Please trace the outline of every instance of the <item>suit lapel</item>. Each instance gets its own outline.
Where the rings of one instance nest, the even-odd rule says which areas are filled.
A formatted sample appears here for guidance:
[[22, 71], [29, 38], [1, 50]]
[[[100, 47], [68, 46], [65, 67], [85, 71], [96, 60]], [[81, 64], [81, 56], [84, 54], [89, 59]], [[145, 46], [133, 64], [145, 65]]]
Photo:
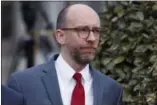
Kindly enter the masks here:
[[52, 104], [55, 105], [63, 105], [61, 97], [59, 85], [57, 76], [55, 67], [54, 63], [54, 59], [59, 55], [56, 55], [55, 57], [46, 64], [46, 67], [43, 72], [46, 74], [42, 77], [42, 79], [43, 83], [47, 91], [47, 93], [50, 99]]
[[95, 71], [90, 65], [90, 71], [93, 78], [93, 92], [94, 100], [94, 104], [92, 105], [101, 105], [101, 101], [103, 100], [101, 100], [103, 95], [101, 94], [103, 94], [102, 90], [102, 86], [101, 88], [100, 84], [101, 86], [99, 76], [97, 72], [96, 73], [96, 69]]
[[93, 89], [94, 101], [94, 105], [98, 105], [98, 97], [99, 93], [98, 95], [99, 87], [96, 80], [94, 78], [93, 80]]

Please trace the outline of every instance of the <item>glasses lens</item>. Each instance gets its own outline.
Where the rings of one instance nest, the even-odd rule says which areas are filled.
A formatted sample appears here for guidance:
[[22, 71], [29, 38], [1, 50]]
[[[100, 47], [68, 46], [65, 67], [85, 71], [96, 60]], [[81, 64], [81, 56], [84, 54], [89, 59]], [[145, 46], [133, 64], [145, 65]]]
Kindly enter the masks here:
[[92, 30], [96, 38], [99, 38], [100, 34], [100, 29], [94, 29]]
[[78, 28], [78, 31], [80, 38], [87, 38], [90, 32], [90, 29], [89, 29], [85, 27], [80, 28], [82, 27]]

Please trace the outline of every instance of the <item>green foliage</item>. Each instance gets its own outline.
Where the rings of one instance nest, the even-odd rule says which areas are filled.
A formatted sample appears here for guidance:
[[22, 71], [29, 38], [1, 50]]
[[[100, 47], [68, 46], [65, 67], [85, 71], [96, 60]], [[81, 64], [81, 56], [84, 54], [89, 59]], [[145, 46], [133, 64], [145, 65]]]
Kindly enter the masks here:
[[124, 90], [123, 100], [125, 105], [155, 105], [157, 98], [157, 2], [131, 2], [123, 1], [121, 2], [106, 2], [104, 12], [100, 14], [102, 25], [102, 34], [100, 42], [100, 46], [97, 51], [97, 55], [93, 64], [97, 68], [114, 79], [119, 82]]

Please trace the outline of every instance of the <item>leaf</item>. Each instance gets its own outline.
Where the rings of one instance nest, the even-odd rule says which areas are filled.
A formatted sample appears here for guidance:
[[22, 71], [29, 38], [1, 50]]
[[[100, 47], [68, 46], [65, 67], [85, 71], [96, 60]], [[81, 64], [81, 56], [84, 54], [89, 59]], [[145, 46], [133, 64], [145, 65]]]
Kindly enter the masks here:
[[154, 4], [152, 7], [153, 10], [157, 10], [157, 4]]
[[134, 61], [134, 64], [137, 65], [138, 65], [143, 62], [143, 59], [139, 57], [136, 57]]
[[110, 21], [115, 22], [118, 20], [118, 17], [113, 17], [115, 18], [111, 18], [113, 19]]
[[157, 62], [157, 55], [152, 55], [150, 58], [150, 62], [153, 63]]
[[118, 19], [117, 26], [119, 29], [124, 29], [126, 25], [123, 21], [119, 21]]
[[141, 30], [143, 26], [142, 23], [132, 22], [130, 26], [127, 28], [132, 32], [139, 32], [139, 30]]
[[113, 69], [115, 65], [114, 63], [110, 62], [107, 66], [106, 64], [106, 68], [109, 70], [113, 70]]
[[137, 12], [136, 15], [136, 19], [142, 21], [144, 20], [144, 17], [143, 12]]
[[125, 74], [122, 70], [118, 69], [116, 70], [117, 74], [122, 78], [120, 79], [124, 79], [125, 78]]
[[153, 19], [148, 19], [150, 20], [144, 20], [143, 23], [144, 24], [146, 28], [150, 28], [154, 23]]
[[129, 2], [127, 1], [122, 1], [121, 4], [125, 6], [128, 6], [129, 4]]
[[153, 103], [151, 104], [155, 103], [154, 98], [156, 98], [156, 94], [154, 93], [150, 93], [146, 95], [147, 101], [149, 103]]
[[124, 61], [125, 59], [125, 57], [124, 56], [120, 56], [116, 58], [113, 60], [113, 61], [114, 64], [118, 64]]
[[142, 53], [146, 52], [147, 48], [145, 45], [140, 45], [136, 47], [135, 52], [139, 52]]
[[107, 65], [109, 63], [111, 63], [109, 62], [113, 59], [111, 58], [106, 58], [102, 61], [104, 65]]
[[134, 87], [133, 91], [141, 90], [141, 86], [142, 85], [138, 84]]
[[133, 85], [137, 84], [138, 81], [134, 79], [135, 80], [130, 80], [130, 81], [128, 85], [131, 86], [135, 86]]
[[119, 6], [114, 9], [114, 13], [117, 14], [118, 17], [122, 17], [124, 15], [124, 11], [122, 7], [123, 6]]

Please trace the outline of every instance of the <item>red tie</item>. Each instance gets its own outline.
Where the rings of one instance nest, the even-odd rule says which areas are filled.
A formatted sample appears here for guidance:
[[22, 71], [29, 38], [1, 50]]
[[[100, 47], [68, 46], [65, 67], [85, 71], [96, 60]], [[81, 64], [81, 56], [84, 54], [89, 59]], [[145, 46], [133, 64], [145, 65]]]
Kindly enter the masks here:
[[84, 88], [81, 82], [82, 75], [79, 73], [75, 73], [73, 77], [75, 79], [76, 83], [76, 84], [73, 91], [72, 96], [71, 105], [85, 105], [85, 95]]

